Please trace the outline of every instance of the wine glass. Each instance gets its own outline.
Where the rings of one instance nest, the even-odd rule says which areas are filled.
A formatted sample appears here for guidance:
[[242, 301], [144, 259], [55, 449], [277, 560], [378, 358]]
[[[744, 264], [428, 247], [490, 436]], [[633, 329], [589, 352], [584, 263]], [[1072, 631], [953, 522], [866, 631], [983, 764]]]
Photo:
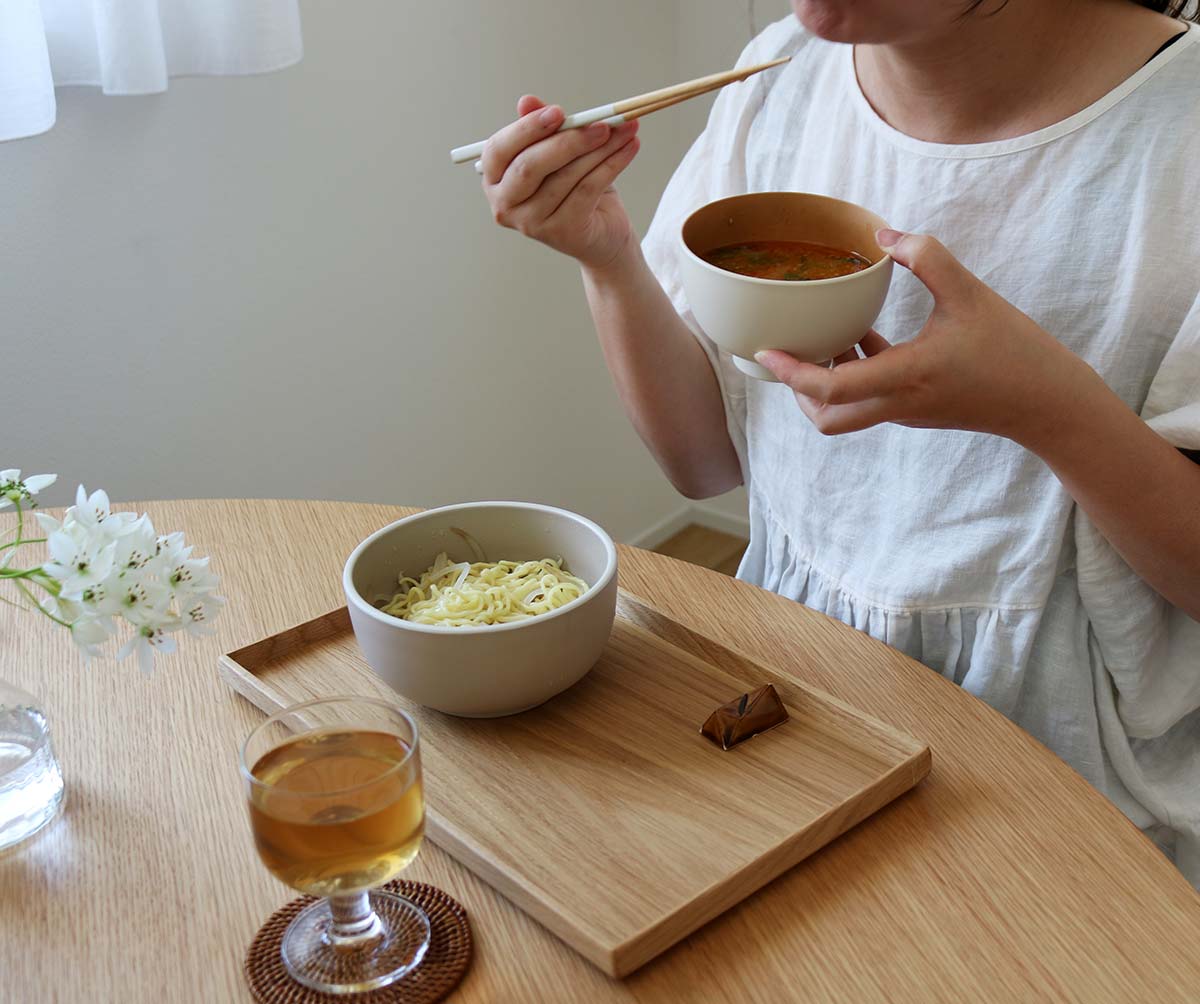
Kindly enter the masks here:
[[337, 697], [296, 704], [266, 719], [245, 741], [240, 760], [255, 843], [262, 861], [278, 879], [300, 892], [324, 897], [301, 911], [284, 933], [281, 950], [287, 971], [302, 985], [333, 994], [360, 992], [391, 984], [419, 965], [429, 946], [430, 924], [424, 910], [403, 897], [377, 888], [400, 874], [417, 856], [424, 830], [424, 803], [417, 725], [408, 714], [385, 701], [371, 698]]

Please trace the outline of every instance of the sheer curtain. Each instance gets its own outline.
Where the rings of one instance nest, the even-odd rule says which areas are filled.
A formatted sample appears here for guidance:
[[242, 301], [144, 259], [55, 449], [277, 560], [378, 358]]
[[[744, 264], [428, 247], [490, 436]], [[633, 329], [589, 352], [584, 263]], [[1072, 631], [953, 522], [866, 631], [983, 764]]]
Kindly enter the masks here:
[[31, 136], [49, 129], [55, 122], [55, 86], [93, 85], [112, 95], [148, 94], [166, 91], [170, 76], [245, 74], [272, 71], [298, 62], [302, 53], [298, 0], [0, 0], [0, 140]]

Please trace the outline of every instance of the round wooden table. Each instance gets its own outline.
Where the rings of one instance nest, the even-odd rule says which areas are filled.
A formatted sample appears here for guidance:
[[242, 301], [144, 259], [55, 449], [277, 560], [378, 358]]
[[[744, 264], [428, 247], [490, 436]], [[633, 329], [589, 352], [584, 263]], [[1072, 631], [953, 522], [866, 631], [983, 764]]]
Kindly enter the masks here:
[[[921, 785], [624, 981], [611, 981], [434, 846], [427, 845], [407, 876], [435, 884], [461, 900], [472, 916], [478, 955], [455, 999], [466, 1002], [735, 1000], [740, 1002], [1195, 1001], [1200, 997], [1200, 895], [1117, 810], [1037, 742], [946, 679], [846, 626], [757, 588], [643, 550], [622, 548], [621, 583], [679, 619], [930, 743], [934, 770]], [[237, 768], [238, 745], [262, 715], [218, 679], [218, 655], [342, 605], [340, 574], [346, 554], [369, 532], [412, 510], [344, 503], [212, 500], [145, 504], [160, 532], [182, 529], [200, 553], [212, 555], [229, 602], [215, 638], [181, 638], [181, 651], [144, 679], [132, 663], [82, 665], [64, 631], [0, 605], [0, 677], [43, 697], [70, 790], [64, 817], [33, 843], [0, 859], [0, 1001], [248, 1002], [240, 968], [245, 950], [264, 918], [294, 895], [268, 875], [252, 847]]]

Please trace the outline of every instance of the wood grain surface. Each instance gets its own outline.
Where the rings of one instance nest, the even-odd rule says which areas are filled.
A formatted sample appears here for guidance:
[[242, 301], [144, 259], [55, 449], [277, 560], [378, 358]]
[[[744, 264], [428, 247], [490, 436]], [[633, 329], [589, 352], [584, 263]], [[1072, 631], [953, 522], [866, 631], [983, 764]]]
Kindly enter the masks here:
[[[222, 673], [232, 687], [268, 714], [319, 696], [380, 696], [404, 706], [419, 723], [425, 781], [428, 838], [610, 975], [625, 976], [906, 791], [929, 772], [928, 747], [673, 621], [643, 601], [621, 591], [612, 637], [587, 678], [539, 708], [510, 718], [479, 720], [457, 719], [404, 701], [371, 671], [357, 644], [344, 608], [222, 657]], [[774, 683], [790, 714], [785, 725], [731, 751], [722, 751], [700, 735], [698, 726], [714, 708], [767, 682]]]
[[[839, 623], [728, 577], [626, 547], [621, 552], [623, 583], [683, 623], [928, 743], [936, 755], [932, 773], [915, 789], [621, 982], [602, 973], [436, 847], [425, 848], [406, 877], [439, 885], [470, 910], [478, 953], [455, 1002], [626, 1001], [853, 1002], [1196, 1001], [1200, 978], [1200, 896], [1118, 811], [1033, 739], [942, 677]], [[145, 505], [160, 530], [184, 530], [199, 552], [211, 554], [230, 602], [213, 638], [190, 639], [147, 680], [131, 664], [82, 666], [63, 631], [0, 604], [0, 677], [41, 695], [51, 715], [69, 789], [66, 815], [33, 845], [0, 859], [0, 1000], [26, 1004], [97, 1002], [248, 1002], [241, 960], [259, 924], [293, 895], [262, 868], [251, 842], [237, 771], [237, 748], [262, 715], [220, 681], [218, 655], [338, 607], [343, 560], [360, 538], [410, 510], [355, 504], [266, 501], [153, 502]]]
[[657, 553], [662, 554], [734, 576], [748, 545], [748, 539], [702, 526], [693, 523], [653, 549]]

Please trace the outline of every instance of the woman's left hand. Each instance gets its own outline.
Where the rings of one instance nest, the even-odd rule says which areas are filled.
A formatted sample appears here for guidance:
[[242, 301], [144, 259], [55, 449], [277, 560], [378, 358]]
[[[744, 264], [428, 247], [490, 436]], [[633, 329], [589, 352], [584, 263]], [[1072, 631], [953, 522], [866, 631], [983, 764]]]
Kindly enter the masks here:
[[866, 358], [859, 359], [852, 350], [837, 359], [833, 368], [801, 362], [781, 350], [761, 351], [755, 358], [794, 391], [798, 404], [820, 432], [833, 436], [888, 422], [914, 427], [960, 429], [993, 433], [1027, 443], [1052, 429], [1055, 415], [1095, 391], [1096, 373], [1025, 314], [997, 294], [958, 262], [943, 245], [930, 236], [880, 230], [877, 239], [899, 264], [909, 269], [932, 292], [935, 306], [917, 338], [894, 346], [873, 330], [859, 344]]

